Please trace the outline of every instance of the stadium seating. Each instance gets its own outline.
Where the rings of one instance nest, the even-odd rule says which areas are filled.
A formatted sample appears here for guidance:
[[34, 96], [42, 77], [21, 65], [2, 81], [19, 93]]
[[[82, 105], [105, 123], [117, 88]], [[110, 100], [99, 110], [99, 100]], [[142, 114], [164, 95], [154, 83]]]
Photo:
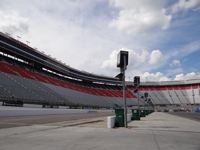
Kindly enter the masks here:
[[[4, 96], [22, 99], [24, 102], [42, 103], [40, 102], [55, 104], [55, 103], [68, 105], [72, 104], [81, 105], [87, 105], [104, 106], [104, 107], [108, 106], [112, 107], [115, 104], [120, 105], [124, 104], [121, 102], [122, 92], [120, 89], [97, 88], [89, 86], [85, 86], [72, 83], [61, 80], [47, 76], [37, 72], [32, 72], [27, 69], [3, 62], [0, 62], [0, 78], [1, 76], [0, 82], [5, 89], [11, 93], [9, 94], [1, 94], [1, 97]], [[127, 99], [132, 99], [136, 97], [129, 91], [127, 91]], [[65, 92], [67, 94], [61, 94]]]
[[[73, 89], [81, 92], [85, 92], [87, 93], [96, 95], [101, 96], [118, 97], [122, 97], [122, 93], [121, 90], [117, 90], [103, 89], [98, 89], [98, 91], [97, 92], [94, 88], [86, 87], [79, 86], [71, 83], [64, 82], [60, 80], [51, 78], [44, 75], [38, 74], [40, 73], [31, 72], [27, 70], [11, 65], [1, 62], [1, 71], [8, 73], [10, 73], [15, 75], [19, 75], [22, 77], [23, 77], [36, 80], [41, 81], [45, 83], [53, 84], [59, 86], [63, 86], [67, 88]], [[127, 93], [127, 98], [134, 98], [134, 95], [130, 92]]]
[[140, 95], [144, 95], [145, 91], [146, 92], [150, 95], [149, 96], [154, 104], [199, 104], [200, 102], [199, 98], [200, 96], [200, 90], [199, 85], [192, 85], [194, 86], [188, 85], [173, 85], [175, 86], [168, 85], [170, 86], [165, 86], [159, 87], [161, 86], [149, 87], [147, 86], [139, 88], [140, 94]]
[[[82, 83], [67, 81], [49, 76], [43, 73], [36, 71], [31, 71], [27, 68], [20, 66], [14, 65], [0, 60], [0, 84], [1, 82], [0, 90], [0, 99], [11, 98], [16, 98], [21, 99], [25, 102], [40, 103], [52, 104], [77, 105], [98, 106], [107, 107], [105, 106], [114, 107], [115, 105], [119, 106], [123, 106], [122, 98], [123, 94], [121, 88], [107, 85], [98, 85], [87, 83], [84, 84]], [[148, 99], [149, 97], [154, 104], [159, 104], [163, 105], [170, 104], [187, 104], [200, 103], [200, 92], [199, 85], [188, 86], [188, 85], [180, 86], [153, 86], [155, 87], [144, 86], [139, 88], [139, 95], [140, 101], [144, 103], [144, 99], [140, 99], [146, 91], [149, 95]], [[135, 89], [130, 86], [126, 93], [127, 100], [129, 105], [137, 105], [136, 96], [133, 94]]]
[[[85, 72], [72, 68], [52, 58], [5, 34], [0, 32], [0, 101], [7, 99], [16, 99], [28, 103], [40, 103], [56, 105], [66, 105], [91, 106], [114, 107], [123, 106], [122, 95], [123, 97], [122, 86], [118, 79], [110, 77], [106, 77]], [[136, 99], [139, 99], [141, 104], [145, 102], [144, 95], [147, 92], [153, 104], [158, 105], [179, 104], [200, 104], [200, 80], [188, 80], [183, 81], [152, 82], [141, 83], [137, 94], [135, 93], [135, 89], [132, 83], [128, 82], [126, 83], [128, 84], [126, 93], [127, 103], [130, 106], [138, 104]]]

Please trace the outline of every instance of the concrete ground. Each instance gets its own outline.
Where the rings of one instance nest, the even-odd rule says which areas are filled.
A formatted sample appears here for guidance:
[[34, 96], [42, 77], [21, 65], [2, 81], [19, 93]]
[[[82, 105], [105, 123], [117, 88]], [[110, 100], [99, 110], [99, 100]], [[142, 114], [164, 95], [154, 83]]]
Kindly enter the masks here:
[[129, 129], [121, 128], [112, 129], [108, 129], [101, 127], [97, 127], [88, 125], [83, 127], [79, 125], [71, 127], [72, 126], [63, 126], [62, 123], [52, 124], [51, 123], [47, 124], [18, 127], [4, 129], [0, 129], [0, 150], [13, 150], [11, 149], [20, 150], [47, 150], [45, 149], [52, 150], [180, 150], [200, 150], [200, 122], [160, 112], [156, 112], [146, 117], [141, 119], [141, 121], [134, 121], [129, 124]]
[[186, 118], [198, 121], [200, 121], [200, 113], [198, 112], [170, 112], [169, 114], [175, 115]]
[[64, 126], [76, 126], [77, 124], [81, 124], [81, 125], [89, 123], [93, 123], [97, 124], [98, 123], [103, 124], [100, 122], [104, 122], [104, 118], [98, 118], [100, 117], [113, 115], [113, 111], [111, 110], [104, 110], [84, 109], [70, 109], [58, 108], [60, 109], [54, 108], [42, 108], [16, 107], [0, 106], [0, 129], [3, 128], [7, 128], [23, 126], [28, 126], [41, 124], [45, 124], [49, 123], [57, 125], [58, 124]]
[[22, 126], [27, 126], [43, 124], [59, 125], [68, 126], [74, 126], [77, 124], [87, 124], [88, 122], [91, 123], [104, 122], [105, 119], [100, 117], [112, 115], [112, 113], [105, 112], [103, 113], [91, 112], [93, 113], [84, 113], [82, 114], [78, 113], [74, 114], [56, 115], [50, 115], [34, 116], [30, 116], [4, 117], [0, 117], [0, 129], [5, 128], [17, 127]]
[[10, 117], [27, 116], [40, 116], [53, 115], [57, 115], [74, 114], [83, 114], [93, 112], [113, 112], [112, 110], [108, 110], [104, 109], [105, 110], [97, 109], [75, 109], [59, 108], [47, 108], [29, 107], [18, 107], [4, 106], [0, 106], [0, 117]]

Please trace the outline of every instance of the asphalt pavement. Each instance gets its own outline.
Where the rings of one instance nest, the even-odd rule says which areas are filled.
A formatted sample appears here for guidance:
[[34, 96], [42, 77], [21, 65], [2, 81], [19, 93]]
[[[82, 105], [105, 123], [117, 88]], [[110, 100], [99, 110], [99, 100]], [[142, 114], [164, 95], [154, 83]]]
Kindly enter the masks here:
[[170, 112], [169, 114], [175, 115], [181, 117], [186, 118], [197, 121], [200, 121], [200, 113], [196, 112]]
[[29, 126], [25, 126], [1, 129], [0, 130], [0, 150], [28, 150], [46, 150], [44, 149], [53, 150], [120, 150], [200, 150], [200, 122], [177, 116], [166, 113], [156, 112], [140, 119], [140, 121], [134, 121], [129, 124], [129, 128], [118, 128], [112, 129], [93, 127], [89, 125], [84, 127], [76, 126], [63, 126], [63, 124], [37, 124]]

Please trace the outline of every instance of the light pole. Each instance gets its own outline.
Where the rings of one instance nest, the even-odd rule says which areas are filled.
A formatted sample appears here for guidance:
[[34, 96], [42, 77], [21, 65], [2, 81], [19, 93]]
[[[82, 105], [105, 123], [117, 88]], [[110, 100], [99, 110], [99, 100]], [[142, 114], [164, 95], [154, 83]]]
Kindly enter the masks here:
[[137, 96], [138, 106], [138, 111], [140, 111], [140, 107], [139, 98], [139, 90], [138, 89], [140, 85], [140, 76], [135, 76], [134, 79], [134, 87], [136, 87], [135, 91], [137, 92]]
[[121, 74], [120, 72], [121, 75], [122, 73], [122, 77], [123, 93], [124, 109], [124, 127], [127, 128], [127, 111], [126, 96], [126, 91], [125, 76], [125, 71], [127, 67], [128, 63], [128, 51], [120, 51], [118, 54], [117, 63], [117, 67], [121, 68], [120, 69]]
[[146, 110], [145, 109], [147, 101], [148, 95], [148, 93], [146, 91], [144, 94], [145, 99], [144, 104], [144, 113]]
[[123, 94], [124, 108], [124, 123], [126, 129], [128, 127], [127, 122], [127, 108], [126, 95], [126, 90], [125, 77], [125, 66], [122, 71], [123, 75], [123, 82], [122, 80], [123, 88]]

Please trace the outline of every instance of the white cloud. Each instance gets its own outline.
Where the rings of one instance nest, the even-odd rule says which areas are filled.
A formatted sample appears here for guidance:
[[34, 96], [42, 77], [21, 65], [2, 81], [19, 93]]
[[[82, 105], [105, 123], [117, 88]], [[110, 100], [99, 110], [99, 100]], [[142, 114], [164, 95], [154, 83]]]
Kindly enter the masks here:
[[181, 64], [180, 60], [175, 59], [171, 61], [173, 62], [169, 65], [172, 67], [180, 67], [181, 65]]
[[178, 13], [176, 12], [192, 9], [199, 9], [200, 7], [200, 0], [180, 0], [172, 6], [172, 12], [174, 13]]
[[173, 17], [174, 17], [174, 15], [181, 11], [190, 10], [200, 10], [200, 0], [180, 0], [171, 6], [169, 6], [165, 8], [164, 0], [156, 0], [152, 1], [148, 0], [141, 0], [137, 1], [133, 0], [108, 0], [110, 1], [110, 5], [118, 9], [118, 15], [110, 22], [109, 26], [112, 27], [116, 28], [117, 30], [122, 31], [129, 34], [141, 34], [151, 32], [157, 30], [164, 30], [169, 28]]
[[[121, 50], [125, 50], [129, 52], [129, 63], [127, 71], [129, 75], [138, 72], [150, 70], [150, 69], [159, 67], [159, 66], [163, 65], [165, 59], [161, 51], [159, 50], [154, 50], [150, 52], [146, 50], [135, 50], [127, 49], [123, 49]], [[114, 50], [112, 52], [107, 60], [104, 60], [101, 66], [103, 69], [108, 70], [108, 69], [112, 70], [116, 70], [117, 58], [117, 54], [118, 54], [120, 50]]]
[[[53, 1], [47, 0], [43, 1], [37, 0], [33, 1], [31, 5], [29, 1], [23, 0], [19, 3], [15, 3], [11, 0], [7, 0], [5, 1], [0, 1], [0, 31], [20, 36], [22, 42], [30, 41], [30, 46], [35, 47], [49, 55], [60, 60], [73, 67], [78, 69], [96, 73], [101, 73], [100, 66], [103, 59], [106, 54], [106, 52], [113, 49], [119, 45], [118, 40], [123, 41], [118, 37], [113, 37], [114, 35], [107, 30], [107, 16], [101, 13], [97, 18], [92, 12], [97, 11], [93, 9], [95, 9], [99, 1], [94, 1], [86, 0], [83, 2], [82, 0], [72, 1], [68, 1], [62, 0], [62, 2]], [[12, 12], [9, 10], [13, 10]]]
[[196, 79], [200, 79], [200, 73], [198, 72], [193, 72], [184, 74], [182, 73], [183, 74], [178, 74], [176, 75], [174, 80], [183, 80]]
[[150, 31], [154, 31], [156, 29], [166, 29], [169, 27], [171, 20], [171, 16], [167, 14], [166, 15], [166, 11], [163, 6], [163, 2], [159, 0], [152, 1], [146, 0], [135, 1], [131, 0], [122, 0], [124, 1], [116, 0], [110, 0], [111, 5], [120, 9], [119, 14], [110, 24], [111, 27], [116, 27], [119, 31], [123, 31], [130, 34], [140, 33], [145, 33]]
[[160, 72], [150, 73], [152, 72], [146, 72], [138, 74], [140, 77], [142, 82], [152, 82], [167, 81], [171, 81], [175, 80], [176, 81], [185, 80], [196, 79], [200, 79], [200, 72], [194, 72], [183, 74], [184, 73], [176, 74], [175, 77], [169, 76], [167, 76], [167, 75]]
[[164, 61], [164, 57], [160, 50], [153, 50], [150, 55], [150, 58], [149, 63], [153, 65], [158, 65], [163, 63]]
[[167, 81], [172, 80], [166, 76], [162, 73], [158, 72], [154, 73], [144, 72], [146, 73], [141, 74], [141, 81], [145, 82], [146, 81], [156, 81], [154, 82], [163, 81]]
[[175, 77], [174, 78], [169, 76], [169, 77], [166, 75], [160, 72], [153, 73], [147, 72], [143, 72], [145, 73], [141, 73], [140, 76], [142, 82], [151, 82], [166, 81], [171, 81], [175, 80], [176, 81], [185, 80], [196, 79], [200, 79], [200, 72], [194, 72], [183, 74], [183, 73], [175, 75]]
[[110, 55], [108, 60], [106, 60], [103, 62], [101, 67], [104, 68], [116, 68], [117, 62], [117, 56], [119, 51], [118, 50], [114, 50]]
[[168, 69], [165, 71], [168, 76], [173, 77], [177, 75], [177, 74], [181, 74], [183, 72], [183, 68], [181, 67], [174, 67], [176, 68], [172, 68]]
[[[85, 0], [68, 1], [64, 0], [56, 1], [47, 0], [43, 1], [39, 0], [35, 0], [31, 2], [24, 0], [15, 3], [11, 0], [0, 0], [0, 31], [8, 32], [22, 37], [21, 40], [31, 42], [31, 46], [35, 47], [75, 68], [99, 74], [112, 75], [118, 72], [116, 65], [116, 56], [118, 51], [113, 51], [113, 49], [118, 49], [121, 47], [128, 47], [135, 50], [128, 50], [130, 58], [127, 75], [132, 76], [146, 72], [150, 72], [154, 69], [158, 69], [165, 61], [185, 56], [199, 49], [200, 46], [199, 41], [194, 42], [185, 47], [181, 47], [178, 51], [174, 50], [170, 52], [169, 59], [165, 54], [164, 57], [160, 50], [152, 50], [152, 47], [159, 47], [163, 40], [165, 34], [162, 30], [166, 29], [170, 26], [172, 14], [167, 14], [162, 0], [157, 0], [153, 1], [147, 0], [109, 0], [110, 4], [109, 7], [106, 0], [93, 0], [95, 1]], [[109, 22], [111, 26], [123, 32], [117, 32], [108, 26]], [[144, 35], [132, 36], [133, 33], [148, 33]], [[154, 30], [154, 29], [158, 29], [161, 31], [148, 34], [149, 32]], [[156, 73], [149, 73], [150, 76], [160, 76]], [[117, 11], [117, 15], [113, 20], [113, 16]], [[176, 55], [171, 54], [175, 51]], [[123, 34], [125, 32], [132, 34]], [[170, 37], [166, 36], [167, 40]]]
[[27, 18], [19, 16], [19, 14], [18, 13], [14, 11], [10, 11], [6, 13], [1, 11], [0, 12], [0, 31], [10, 33], [8, 34], [13, 34], [21, 32], [22, 33], [24, 33], [28, 31], [28, 23], [27, 25], [28, 20]]

